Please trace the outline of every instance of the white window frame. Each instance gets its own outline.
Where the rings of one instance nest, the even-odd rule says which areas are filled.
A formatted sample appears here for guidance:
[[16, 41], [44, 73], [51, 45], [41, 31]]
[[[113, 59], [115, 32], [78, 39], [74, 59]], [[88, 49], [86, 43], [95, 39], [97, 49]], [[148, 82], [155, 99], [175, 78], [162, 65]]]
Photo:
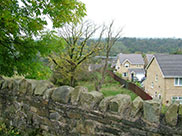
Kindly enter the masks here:
[[[174, 86], [182, 86], [182, 84], [180, 84], [180, 80], [182, 80], [182, 78], [174, 78]], [[176, 85], [176, 81], [177, 79], [177, 83]]]
[[157, 98], [157, 92], [155, 92], [154, 95], [155, 98]]
[[151, 83], [151, 88], [154, 88], [154, 82]]
[[[182, 96], [172, 96], [171, 98], [172, 102], [178, 101], [181, 105], [182, 103]], [[175, 98], [175, 99], [174, 100], [174, 98]]]
[[127, 68], [129, 67], [129, 64], [127, 63], [126, 62], [124, 66]]
[[158, 98], [161, 99], [161, 94], [158, 94]]
[[156, 74], [155, 79], [156, 83], [158, 80], [158, 74]]
[[[124, 72], [123, 75], [123, 77], [128, 77], [127, 76], [127, 72]], [[126, 76], [125, 75], [126, 73]]]

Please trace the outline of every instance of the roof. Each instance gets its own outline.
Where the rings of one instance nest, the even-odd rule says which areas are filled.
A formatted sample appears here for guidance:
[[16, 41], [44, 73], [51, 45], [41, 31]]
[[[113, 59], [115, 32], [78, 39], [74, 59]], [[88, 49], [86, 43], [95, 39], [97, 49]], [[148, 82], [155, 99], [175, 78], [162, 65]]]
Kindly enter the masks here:
[[118, 53], [118, 57], [119, 59], [121, 64], [127, 60], [132, 64], [143, 64], [144, 66], [144, 61], [142, 55], [140, 54], [124, 54], [120, 53], [119, 55]]
[[[106, 59], [106, 56], [95, 56], [96, 59], [100, 59], [98, 58], [102, 59]], [[116, 59], [118, 57], [116, 56], [110, 56], [107, 58], [112, 59]]]
[[102, 64], [90, 64], [89, 67], [90, 71], [98, 70], [99, 69], [105, 65]]
[[152, 60], [148, 65], [146, 68], [147, 70], [148, 68], [154, 59], [156, 58], [156, 60], [159, 66], [164, 77], [165, 78], [169, 78], [182, 77], [182, 55], [171, 55], [167, 54], [169, 55], [165, 54], [156, 54], [152, 59]]
[[155, 55], [155, 57], [157, 61], [164, 76], [165, 77], [182, 77], [182, 55]]
[[148, 63], [149, 63], [154, 55], [152, 54], [146, 54], [146, 58]]
[[134, 68], [136, 69], [128, 69], [130, 73], [134, 72], [136, 74], [145, 74], [145, 70], [143, 69], [138, 69]]

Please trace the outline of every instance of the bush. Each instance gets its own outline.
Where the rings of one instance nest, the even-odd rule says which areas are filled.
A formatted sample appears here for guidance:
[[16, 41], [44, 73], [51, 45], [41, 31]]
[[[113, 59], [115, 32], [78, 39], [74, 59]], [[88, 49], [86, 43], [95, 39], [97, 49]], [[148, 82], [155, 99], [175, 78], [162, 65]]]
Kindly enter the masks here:
[[142, 87], [141, 83], [139, 82], [135, 82], [135, 83], [138, 87]]
[[7, 127], [4, 123], [0, 123], [0, 136], [21, 136], [20, 133], [20, 132], [15, 129], [11, 127]]

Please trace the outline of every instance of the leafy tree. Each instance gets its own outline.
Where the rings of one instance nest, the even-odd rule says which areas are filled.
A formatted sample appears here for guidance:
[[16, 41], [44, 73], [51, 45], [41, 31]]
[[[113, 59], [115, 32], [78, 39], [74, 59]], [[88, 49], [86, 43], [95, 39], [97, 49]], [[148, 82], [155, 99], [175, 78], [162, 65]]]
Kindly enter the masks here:
[[[85, 5], [79, 1], [75, 0], [1, 0], [0, 3], [0, 75], [11, 76], [16, 73], [20, 75], [27, 75], [34, 74], [34, 76], [37, 76], [39, 70], [44, 71], [44, 68], [41, 63], [41, 56], [44, 56], [51, 52], [52, 48], [50, 44], [39, 44], [41, 43], [34, 40], [34, 39], [42, 34], [42, 32], [47, 24], [47, 20], [46, 20], [45, 16], [48, 16], [53, 23], [54, 28], [62, 27], [65, 23], [74, 22], [78, 22], [85, 14]], [[51, 40], [52, 36], [46, 38], [49, 39]], [[46, 37], [41, 37], [44, 39]]]
[[117, 55], [117, 54], [122, 52], [123, 53], [134, 53], [138, 52], [145, 53], [173, 53], [180, 49], [182, 49], [182, 39], [168, 38], [130, 38], [124, 37], [117, 41], [115, 45], [111, 50], [110, 56], [111, 55]]
[[[102, 35], [104, 31], [102, 28], [99, 38], [93, 42], [90, 42], [89, 40], [95, 33], [98, 29], [100, 27], [97, 27], [93, 24], [89, 22], [83, 22], [85, 23], [75, 24], [68, 24], [64, 26], [64, 27], [60, 29], [60, 34], [63, 38], [65, 42], [65, 47], [63, 51], [58, 54], [54, 53], [50, 58], [54, 64], [55, 66], [55, 77], [57, 74], [56, 81], [60, 84], [68, 84], [71, 86], [75, 86], [77, 75], [79, 73], [81, 64], [86, 61], [89, 57], [101, 49], [101, 46], [100, 46]], [[89, 46], [88, 43], [88, 41], [89, 42]]]
[[182, 49], [178, 48], [180, 49], [178, 49], [174, 52], [171, 54], [182, 54]]

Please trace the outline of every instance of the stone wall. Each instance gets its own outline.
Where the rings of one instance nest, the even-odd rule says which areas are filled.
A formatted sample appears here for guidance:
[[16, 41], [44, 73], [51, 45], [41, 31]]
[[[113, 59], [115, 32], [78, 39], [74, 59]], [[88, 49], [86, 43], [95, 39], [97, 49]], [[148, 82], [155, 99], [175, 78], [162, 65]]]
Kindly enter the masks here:
[[74, 88], [67, 86], [56, 87], [47, 81], [41, 81], [22, 79], [2, 79], [0, 81], [0, 120], [11, 126], [15, 127], [21, 130], [25, 136], [28, 135], [34, 131], [39, 131], [44, 136], [78, 136], [82, 135], [89, 136], [87, 135], [100, 136], [113, 136], [117, 135], [126, 136], [178, 136], [182, 135], [182, 124], [179, 112], [180, 107], [178, 103], [171, 104], [165, 115], [161, 113], [161, 102], [157, 100], [145, 101], [138, 97], [132, 102], [130, 96], [120, 94], [116, 96], [104, 98], [102, 94], [96, 91], [88, 92], [87, 88], [81, 87], [76, 87]]

